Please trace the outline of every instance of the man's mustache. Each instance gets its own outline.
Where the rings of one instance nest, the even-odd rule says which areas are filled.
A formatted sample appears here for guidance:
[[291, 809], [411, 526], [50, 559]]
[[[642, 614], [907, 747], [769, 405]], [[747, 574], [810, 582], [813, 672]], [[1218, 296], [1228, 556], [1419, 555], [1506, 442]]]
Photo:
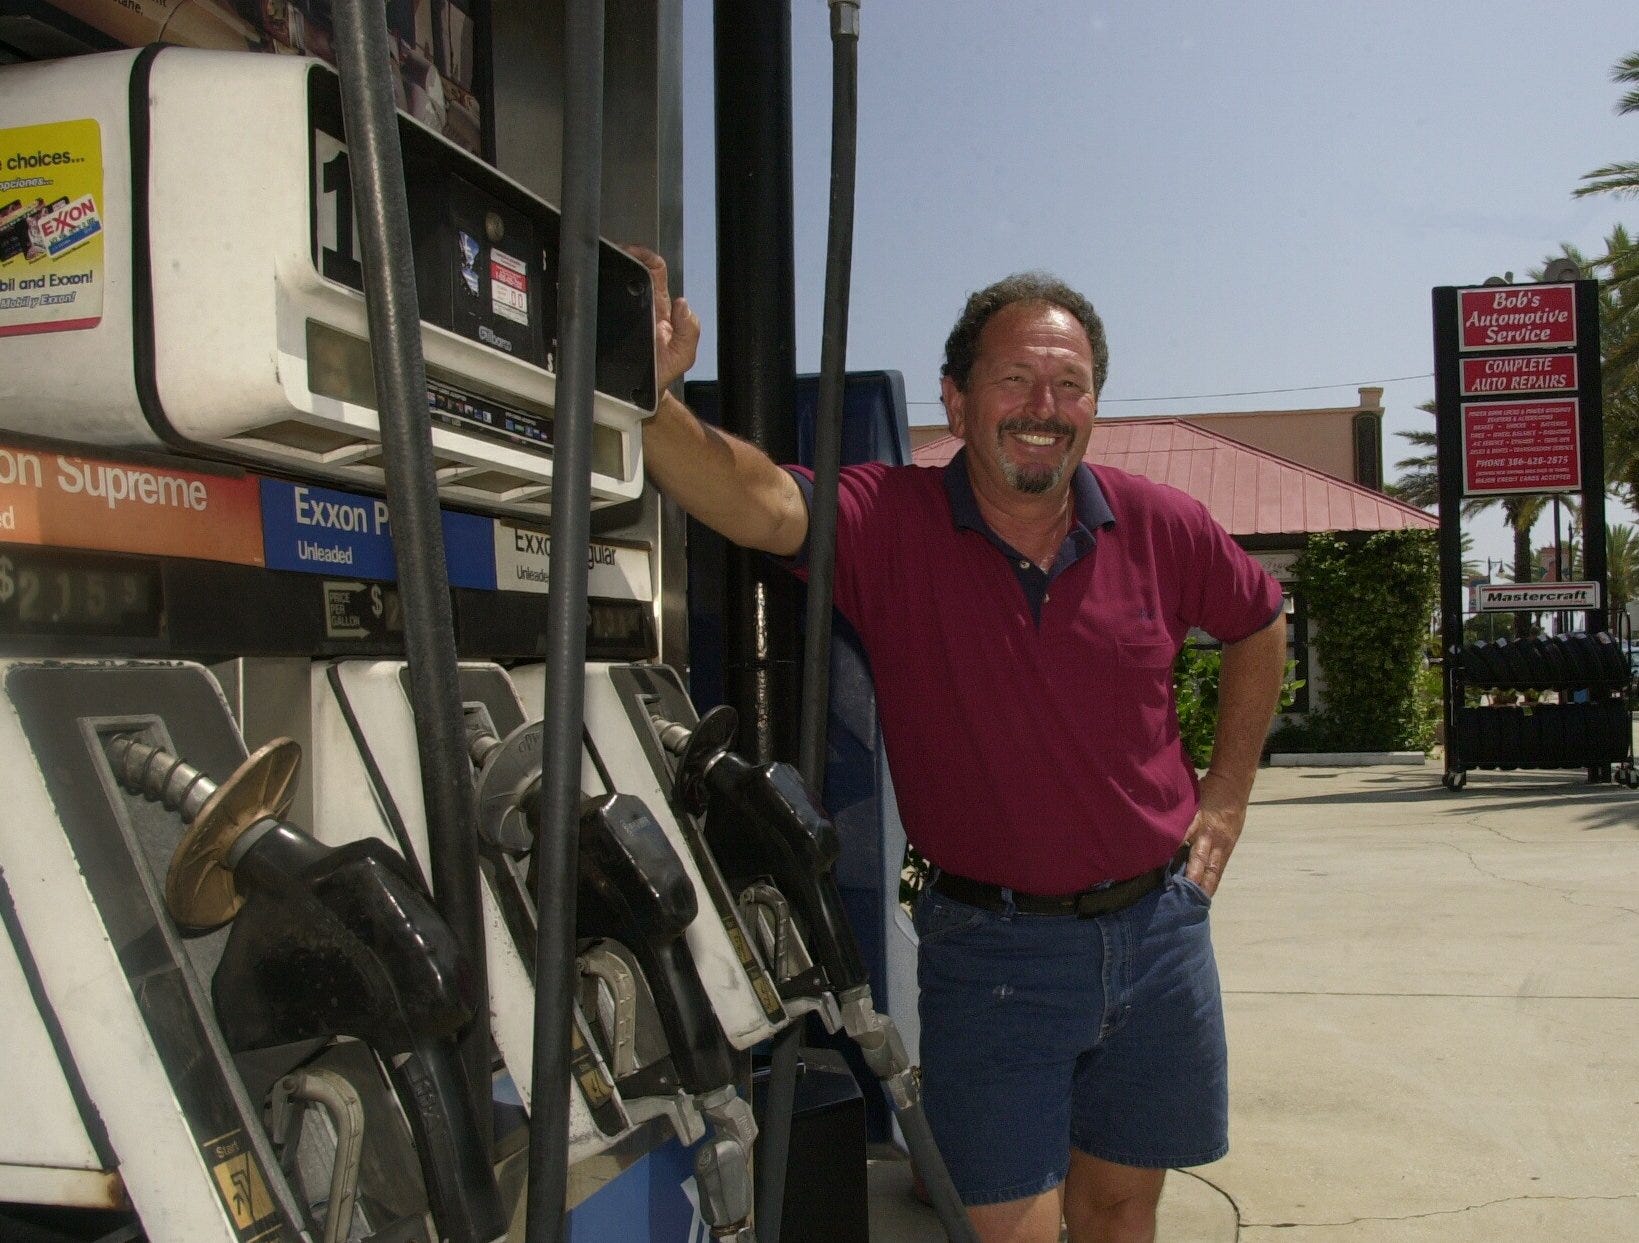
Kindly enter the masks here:
[[1026, 434], [1060, 436], [1067, 437], [1072, 435], [1074, 430], [1068, 423], [1060, 420], [1035, 420], [1018, 417], [1013, 417], [1000, 422], [997, 428], [998, 434]]

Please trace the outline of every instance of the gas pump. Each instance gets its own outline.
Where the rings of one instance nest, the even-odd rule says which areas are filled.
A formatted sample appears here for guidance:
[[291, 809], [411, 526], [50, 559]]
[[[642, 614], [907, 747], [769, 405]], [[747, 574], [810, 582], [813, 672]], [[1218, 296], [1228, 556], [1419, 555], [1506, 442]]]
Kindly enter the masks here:
[[[632, 1129], [662, 1117], [678, 1140], [692, 1146], [710, 1130], [710, 1166], [695, 1165], [706, 1221], [722, 1227], [744, 1219], [735, 1189], [748, 1178], [747, 1157], [755, 1128], [738, 1090], [743, 1052], [790, 1019], [746, 935], [712, 854], [682, 832], [660, 799], [658, 816], [637, 792], [659, 788], [593, 711], [580, 776], [588, 800], [580, 824], [579, 931], [580, 1009], [575, 1030], [585, 1071], [576, 1074], [590, 1117], [572, 1099], [570, 1159], [582, 1162], [631, 1138]], [[509, 675], [495, 664], [465, 662], [459, 672], [476, 785], [497, 1047], [524, 1100], [530, 1100], [530, 1032], [514, 1021], [529, 1006], [512, 996], [514, 979], [529, 993], [537, 916], [532, 894], [542, 747], [542, 721], [525, 721], [520, 700], [539, 692], [539, 665]], [[410, 859], [425, 850], [425, 827], [417, 812], [413, 716], [400, 661], [339, 661], [313, 670], [314, 734], [326, 759], [313, 787], [317, 820], [350, 832], [368, 823], [383, 840], [402, 839]], [[635, 677], [664, 676], [665, 671], [637, 666], [617, 671]], [[593, 665], [588, 679], [596, 687], [609, 675], [606, 666]], [[587, 1074], [595, 1072], [602, 1087], [587, 1091]], [[587, 701], [598, 710], [604, 701], [594, 688]]]
[[[20, 1014], [26, 1059], [3, 1083], [47, 1124], [47, 1159], [23, 1136], [0, 1147], [0, 1204], [81, 1205], [133, 1213], [151, 1239], [294, 1238], [379, 1234], [467, 1239], [499, 1238], [520, 1201], [515, 1178], [502, 1197], [492, 1167], [488, 1056], [479, 1097], [470, 1096], [458, 1040], [488, 1019], [526, 1048], [535, 1029], [529, 962], [506, 935], [469, 943], [441, 923], [440, 842], [413, 786], [399, 804], [410, 816], [335, 816], [278, 747], [245, 771], [241, 723], [261, 741], [282, 718], [317, 748], [314, 767], [333, 773], [345, 756], [322, 715], [329, 672], [310, 657], [403, 650], [404, 620], [392, 544], [400, 514], [368, 489], [391, 482], [353, 238], [348, 149], [335, 75], [316, 62], [154, 49], [0, 69], [0, 140], [53, 152], [80, 177], [52, 236], [78, 229], [74, 271], [46, 247], [6, 288], [62, 285], [68, 293], [6, 299], [0, 332], [3, 533], [6, 652], [95, 659], [85, 664], [7, 663], [5, 758], [22, 791], [40, 770], [70, 784], [24, 803], [2, 849], [8, 883], [31, 891], [7, 904], [6, 1010]], [[398, 139], [418, 190], [411, 234], [422, 285], [433, 464], [443, 512], [455, 611], [473, 641], [520, 654], [540, 650], [539, 622], [497, 592], [497, 549], [519, 520], [550, 514], [555, 458], [555, 212], [506, 178], [400, 118]], [[633, 499], [641, 487], [636, 425], [654, 401], [648, 281], [642, 266], [606, 244], [591, 448], [594, 507]], [[588, 1023], [561, 1014], [578, 1038], [568, 1128], [587, 1140], [575, 1157], [626, 1142], [606, 1182], [655, 1142], [621, 1106]], [[199, 931], [234, 912], [163, 900], [168, 876], [181, 888], [217, 886], [245, 905], [226, 926]], [[142, 657], [201, 657], [214, 663], [239, 719], [202, 666], [144, 663]], [[505, 932], [494, 889], [481, 889], [480, 925]], [[739, 1115], [722, 1095], [704, 1102], [732, 1137]], [[116, 875], [77, 904], [81, 875]], [[288, 980], [312, 973], [329, 986], [304, 994]], [[244, 134], [269, 135], [249, 159]]]
[[[0, 1003], [8, 1045], [0, 1089], [27, 1124], [0, 1136], [0, 1225], [43, 1213], [52, 1227], [171, 1240], [521, 1238], [528, 1165], [530, 1238], [567, 1208], [571, 1228], [673, 1241], [698, 1228], [750, 1243], [749, 1050], [811, 1012], [904, 1061], [857, 994], [817, 807], [791, 827], [737, 781], [714, 722], [697, 723], [681, 677], [654, 660], [680, 651], [672, 519], [643, 491], [640, 425], [656, 403], [648, 273], [596, 232], [569, 174], [598, 155], [565, 151], [563, 215], [505, 173], [392, 109], [392, 90], [360, 67], [388, 45], [369, 0], [337, 0], [327, 21], [344, 76], [313, 60], [163, 46], [0, 68], [0, 141], [40, 200], [0, 211], [0, 754], [10, 806], [0, 821]], [[602, 97], [579, 20], [564, 96]], [[518, 75], [518, 13], [493, 14], [496, 75]], [[700, 816], [676, 790], [681, 760], [691, 782], [734, 811]], [[595, 299], [559, 270], [565, 255], [594, 273]], [[678, 35], [664, 3], [651, 15], [661, 43]], [[583, 651], [573, 613], [592, 595]], [[91, 1226], [70, 1225], [69, 1207], [103, 1213]], [[497, 88], [495, 114], [529, 114]]]
[[[238, 1054], [264, 1053], [314, 1040], [349, 1037], [366, 1043], [384, 1066], [409, 1123], [437, 1229], [453, 1241], [491, 1240], [502, 1232], [500, 1197], [484, 1156], [478, 1116], [460, 1080], [452, 1038], [474, 1018], [470, 965], [401, 858], [371, 840], [328, 849], [283, 819], [300, 759], [296, 744], [282, 738], [257, 750], [220, 785], [179, 756], [124, 732], [107, 741], [106, 754], [121, 788], [162, 804], [186, 825], [165, 875], [165, 905], [183, 931], [204, 931], [232, 923], [211, 981], [214, 1009], [229, 1049]], [[333, 1234], [345, 1238], [349, 1227], [342, 1214], [358, 1197], [340, 1160], [328, 1186], [347, 1185], [347, 1193], [332, 1200]]]
[[[62, 1075], [94, 1112], [80, 1115], [105, 1174], [102, 1207], [135, 1209], [151, 1239], [311, 1238], [322, 1219], [328, 1239], [392, 1229], [405, 1238], [490, 1240], [505, 1228], [498, 1194], [456, 1066], [451, 1035], [471, 1019], [471, 969], [442, 920], [404, 875], [402, 862], [373, 843], [327, 849], [284, 820], [297, 765], [293, 746], [279, 743], [248, 758], [214, 680], [200, 666], [156, 661], [4, 661], [2, 727], [18, 814], [6, 818], [0, 854], [12, 901], [11, 944], [32, 985], [32, 1006], [57, 1047]], [[324, 1125], [291, 1128], [276, 1148], [269, 1120], [299, 1097], [327, 1104]], [[7, 1088], [29, 1099], [33, 1085], [13, 1081]], [[206, 770], [230, 774], [218, 785]]]

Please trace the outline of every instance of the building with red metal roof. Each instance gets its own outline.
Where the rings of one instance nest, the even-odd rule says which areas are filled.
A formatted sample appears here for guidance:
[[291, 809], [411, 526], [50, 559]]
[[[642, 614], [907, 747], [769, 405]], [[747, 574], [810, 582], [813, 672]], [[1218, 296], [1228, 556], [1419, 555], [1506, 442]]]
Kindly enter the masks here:
[[[1178, 488], [1204, 503], [1217, 521], [1250, 549], [1267, 546], [1270, 538], [1285, 546], [1315, 531], [1371, 532], [1412, 527], [1432, 529], [1438, 526], [1435, 516], [1366, 487], [1328, 474], [1236, 440], [1177, 416], [1140, 418], [1099, 418], [1094, 424], [1086, 456], [1089, 462], [1113, 466]], [[914, 450], [913, 459], [919, 465], [943, 465], [960, 449], [961, 441], [948, 434], [936, 437]]]

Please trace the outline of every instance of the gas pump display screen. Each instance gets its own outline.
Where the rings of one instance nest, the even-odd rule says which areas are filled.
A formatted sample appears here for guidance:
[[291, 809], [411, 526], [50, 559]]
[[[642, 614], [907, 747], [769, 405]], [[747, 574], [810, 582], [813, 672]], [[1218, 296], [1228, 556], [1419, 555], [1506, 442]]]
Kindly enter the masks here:
[[[518, 188], [477, 159], [437, 139], [401, 116], [398, 124], [407, 182], [411, 237], [422, 320], [556, 374], [558, 341], [557, 273], [560, 218], [554, 209]], [[595, 386], [600, 393], [643, 409], [655, 408], [652, 344], [652, 295], [647, 271], [639, 261], [601, 240]], [[324, 277], [363, 293], [363, 274], [354, 226], [349, 157], [343, 131], [338, 82], [333, 74], [315, 66], [308, 79], [313, 184], [312, 259]], [[467, 417], [445, 394], [439, 413], [494, 435], [495, 423]], [[550, 418], [541, 427], [513, 431], [526, 440], [550, 443]]]
[[592, 599], [588, 601], [587, 654], [590, 660], [639, 660], [651, 658], [655, 653], [649, 607], [645, 602], [602, 599]]
[[158, 563], [10, 546], [0, 548], [0, 634], [64, 634], [138, 638], [159, 636], [162, 618], [162, 594]]

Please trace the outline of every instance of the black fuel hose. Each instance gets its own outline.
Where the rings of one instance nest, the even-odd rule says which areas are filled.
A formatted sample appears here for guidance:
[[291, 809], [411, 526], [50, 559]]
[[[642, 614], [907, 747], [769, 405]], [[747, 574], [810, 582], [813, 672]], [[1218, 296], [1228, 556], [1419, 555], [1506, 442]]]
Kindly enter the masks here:
[[537, 924], [534, 1034], [526, 1228], [527, 1243], [558, 1243], [565, 1236], [572, 1007], [573, 1003], [585, 668], [593, 415], [597, 337], [599, 226], [601, 203], [605, 10], [603, 0], [579, 0], [565, 6], [563, 144], [563, 194], [559, 242], [557, 403], [554, 420], [552, 527], [549, 573], [545, 709], [539, 834], [535, 843]]
[[[463, 1077], [481, 1117], [488, 1118], [492, 1093], [487, 981], [471, 771], [466, 758], [464, 714], [459, 690], [453, 616], [437, 492], [405, 176], [388, 56], [389, 34], [380, 0], [336, 0], [335, 45], [360, 242], [388, 504], [391, 511], [396, 568], [403, 607], [410, 696], [414, 713], [429, 845], [428, 867], [437, 907], [472, 964], [476, 1015], [458, 1044]], [[489, 1156], [489, 1127], [480, 1128], [486, 1163]]]
[[[856, 0], [834, 0], [830, 3], [832, 58], [831, 171], [821, 358], [813, 453], [814, 484], [809, 516], [809, 549], [798, 767], [810, 790], [823, 797], [826, 762], [837, 502], [853, 238], [857, 139], [857, 85], [859, 6]], [[756, 1186], [758, 1234], [763, 1243], [779, 1243], [801, 1031], [795, 1022], [773, 1039]]]
[[[830, 0], [833, 59], [831, 185], [821, 362], [813, 455], [814, 483], [809, 516], [809, 562], [798, 767], [810, 790], [823, 800], [826, 759], [838, 481], [840, 465], [857, 155], [857, 72], [859, 29], [859, 0]], [[947, 1171], [918, 1099], [896, 1115], [945, 1231], [953, 1243], [977, 1239]], [[785, 1134], [769, 1141], [768, 1152], [778, 1154], [779, 1170], [770, 1172], [766, 1207], [761, 1165], [758, 1186], [759, 1233], [764, 1243], [778, 1243], [792, 1106], [787, 1104], [779, 1121]], [[777, 1036], [770, 1076], [769, 1118], [773, 1121], [776, 1098], [782, 1106], [794, 1090], [775, 1083], [782, 1070], [795, 1079], [796, 1025]]]
[[847, 0], [832, 0], [832, 138], [830, 197], [821, 357], [813, 453], [814, 484], [809, 517], [809, 562], [798, 767], [810, 790], [823, 801], [826, 761], [835, 551], [854, 219], [857, 131], [858, 4]]

